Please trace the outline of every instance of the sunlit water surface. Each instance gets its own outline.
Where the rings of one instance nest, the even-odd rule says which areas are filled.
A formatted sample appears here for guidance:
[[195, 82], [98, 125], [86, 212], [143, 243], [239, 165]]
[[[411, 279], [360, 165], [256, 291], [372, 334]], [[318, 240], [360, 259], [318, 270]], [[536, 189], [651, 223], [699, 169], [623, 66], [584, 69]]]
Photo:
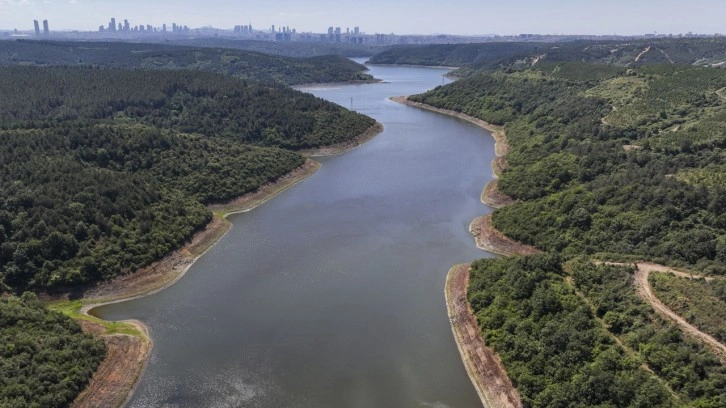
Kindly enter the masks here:
[[135, 407], [393, 407], [474, 407], [481, 406], [458, 354], [447, 317], [444, 295], [445, 274], [452, 265], [488, 255], [476, 249], [467, 228], [471, 219], [488, 211], [478, 197], [491, 176], [490, 163], [494, 155], [492, 138], [485, 131], [463, 121], [390, 102], [389, 96], [416, 94], [444, 83], [443, 69], [371, 66], [371, 73], [386, 83], [305, 88], [313, 94], [376, 118], [386, 130], [364, 146], [346, 154], [319, 160], [324, 164], [316, 174], [255, 210], [230, 217], [234, 228], [191, 268], [182, 280], [156, 295], [95, 310], [104, 319], [139, 319], [149, 326], [154, 343], [150, 361], [128, 406]]

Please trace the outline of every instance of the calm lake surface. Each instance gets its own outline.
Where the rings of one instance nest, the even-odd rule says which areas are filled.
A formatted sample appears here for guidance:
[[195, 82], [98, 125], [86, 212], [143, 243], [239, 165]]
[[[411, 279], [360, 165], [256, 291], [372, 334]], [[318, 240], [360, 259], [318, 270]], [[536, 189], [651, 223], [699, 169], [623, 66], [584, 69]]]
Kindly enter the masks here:
[[387, 97], [419, 93], [443, 83], [444, 69], [370, 66], [372, 74], [386, 83], [305, 88], [309, 92], [375, 118], [385, 126], [385, 131], [360, 148], [346, 154], [319, 160], [324, 164], [316, 174], [253, 211], [232, 216], [233, 229], [190, 269], [183, 280], [153, 296], [96, 309], [93, 313], [107, 320], [138, 319], [149, 325], [154, 344], [149, 364], [129, 405], [133, 407], [394, 407], [481, 407], [461, 361], [447, 318], [444, 291], [446, 273], [451, 266], [490, 255], [476, 249], [467, 227], [473, 218], [489, 211], [478, 198], [491, 175], [490, 163], [494, 156], [494, 142], [487, 132], [464, 121], [390, 102]]

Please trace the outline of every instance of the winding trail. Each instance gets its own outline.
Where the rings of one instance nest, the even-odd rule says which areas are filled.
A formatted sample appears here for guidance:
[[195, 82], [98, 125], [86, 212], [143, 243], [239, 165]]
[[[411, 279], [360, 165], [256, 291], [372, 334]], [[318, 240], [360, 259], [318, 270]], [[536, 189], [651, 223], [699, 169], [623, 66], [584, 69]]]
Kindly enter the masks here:
[[[638, 262], [636, 271], [634, 275], [634, 284], [638, 293], [641, 298], [649, 303], [658, 313], [674, 322], [685, 332], [706, 344], [720, 357], [722, 361], [726, 362], [726, 346], [713, 337], [703, 332], [688, 322], [669, 308], [658, 299], [653, 292], [648, 279], [651, 272], [658, 272], [669, 273], [679, 277], [692, 278], [698, 276], [687, 273], [674, 270], [666, 266], [647, 262]], [[709, 281], [714, 278], [704, 278]]]
[[[671, 274], [675, 276], [691, 279], [698, 278], [702, 278], [708, 281], [712, 281], [713, 277], [705, 277], [690, 273], [675, 270], [667, 266], [648, 262], [636, 262], [636, 270], [633, 277], [633, 283], [639, 296], [651, 305], [658, 314], [676, 323], [681, 330], [700, 341], [706, 344], [724, 362], [726, 362], [726, 346], [713, 337], [694, 326], [661, 302], [653, 292], [649, 282], [649, 276], [651, 272], [658, 272]], [[617, 266], [633, 266], [633, 263], [603, 262], [596, 262], [596, 264], [612, 265]]]

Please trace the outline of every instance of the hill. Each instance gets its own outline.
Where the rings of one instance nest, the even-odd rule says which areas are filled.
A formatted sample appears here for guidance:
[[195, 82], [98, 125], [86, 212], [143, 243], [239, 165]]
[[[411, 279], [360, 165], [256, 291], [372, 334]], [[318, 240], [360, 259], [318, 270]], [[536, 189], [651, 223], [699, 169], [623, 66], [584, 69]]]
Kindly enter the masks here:
[[220, 48], [179, 46], [175, 45], [115, 42], [69, 42], [17, 40], [15, 41], [0, 41], [0, 65], [83, 65], [127, 69], [174, 69], [197, 70], [225, 74], [244, 79], [293, 85], [308, 83], [323, 83], [373, 80], [372, 76], [366, 73], [367, 68], [341, 56], [328, 55], [305, 58], [297, 58], [264, 54], [260, 52]]
[[[510, 238], [536, 247], [548, 254], [504, 260], [483, 260], [473, 263], [469, 299], [486, 341], [500, 356], [526, 406], [608, 405], [621, 406], [724, 406], [726, 367], [715, 351], [657, 313], [653, 307], [640, 298], [633, 283], [634, 267], [603, 265], [599, 260], [637, 261], [642, 259], [685, 268], [716, 277], [726, 274], [726, 206], [723, 165], [726, 154], [726, 70], [671, 63], [627, 68], [611, 65], [576, 62], [543, 62], [527, 67], [475, 71], [466, 78], [409, 99], [418, 102], [463, 113], [504, 127], [509, 148], [497, 188], [515, 202], [493, 212], [493, 226]], [[718, 316], [718, 293], [707, 285], [664, 284], [660, 279], [655, 292], [687, 318], [718, 336], [726, 327], [726, 321]], [[683, 306], [678, 299], [684, 296], [711, 298], [711, 302], [692, 301]], [[635, 370], [641, 363], [647, 372]]]
[[480, 69], [491, 70], [507, 67], [529, 67], [541, 62], [583, 62], [628, 67], [634, 67], [658, 64], [685, 64], [709, 66], [720, 66], [726, 63], [726, 38], [720, 37], [712, 38], [679, 38], [635, 39], [627, 41], [576, 41], [547, 43], [527, 42], [497, 42], [470, 44], [455, 44], [420, 46], [404, 46], [391, 48], [372, 57], [369, 62], [376, 64], [404, 64], [467, 67], [457, 72], [461, 77]]
[[0, 67], [0, 153], [0, 190], [0, 280], [16, 291], [28, 288], [37, 290], [97, 281], [141, 268], [177, 248], [210, 220], [212, 215], [203, 205], [238, 197], [286, 174], [305, 162], [302, 156], [284, 148], [301, 149], [328, 145], [352, 139], [376, 123], [371, 119], [310, 95], [281, 86], [267, 86], [216, 74], [188, 71], [129, 71], [79, 67]]

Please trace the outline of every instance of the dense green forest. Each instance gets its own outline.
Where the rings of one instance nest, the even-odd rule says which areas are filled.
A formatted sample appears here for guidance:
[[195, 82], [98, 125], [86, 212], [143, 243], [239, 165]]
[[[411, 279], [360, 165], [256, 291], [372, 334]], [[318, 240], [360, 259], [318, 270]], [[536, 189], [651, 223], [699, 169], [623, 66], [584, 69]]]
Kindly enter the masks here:
[[[302, 41], [277, 41], [247, 40], [207, 37], [205, 38], [198, 38], [163, 40], [167, 44], [198, 47], [204, 47], [236, 49], [259, 52], [267, 54], [301, 58], [325, 55], [337, 55], [350, 58], [357, 57], [369, 57], [388, 48], [383, 46], [371, 45], [314, 41], [310, 42]], [[154, 41], [152, 37], [149, 41]]]
[[34, 294], [27, 292], [20, 297], [0, 298], [0, 406], [4, 408], [58, 408], [68, 406], [79, 392], [84, 389], [105, 355], [105, 347], [102, 341], [82, 333], [79, 326], [69, 318], [56, 312], [45, 310]]
[[675, 65], [625, 69], [577, 63], [543, 64], [537, 69], [485, 72], [412, 98], [436, 106], [463, 112], [505, 126], [511, 151], [507, 157], [508, 165], [499, 182], [499, 190], [519, 200], [518, 204], [496, 211], [493, 224], [508, 236], [548, 251], [560, 252], [566, 255], [605, 253], [637, 256], [666, 263], [696, 266], [712, 273], [726, 274], [726, 188], [723, 184], [702, 182], [704, 178], [716, 178], [726, 152], [726, 102], [719, 92], [726, 84], [726, 70]]
[[300, 166], [305, 161], [301, 155], [281, 148], [309, 148], [350, 140], [374, 124], [373, 120], [315, 97], [281, 86], [263, 85], [216, 74], [188, 71], [127, 71], [80, 67], [0, 67], [0, 160], [0, 282], [13, 290], [45, 289], [98, 281], [147, 265], [178, 247], [212, 218], [204, 204], [222, 201], [250, 192]]
[[[704, 274], [726, 275], [726, 178], [726, 70], [691, 65], [669, 64], [624, 67], [613, 64], [542, 61], [534, 65], [510, 64], [500, 69], [471, 70], [469, 77], [416, 96], [411, 100], [460, 112], [504, 126], [510, 148], [498, 185], [502, 192], [516, 199], [516, 204], [494, 211], [492, 224], [509, 237], [544, 250], [548, 254], [531, 258], [475, 261], [468, 298], [479, 319], [485, 341], [497, 351], [527, 406], [676, 406], [726, 407], [726, 367], [708, 348], [662, 318], [637, 296], [629, 268], [593, 265], [585, 259], [648, 260], [691, 269]], [[650, 278], [657, 296], [687, 319], [715, 336], [723, 336], [723, 301], [719, 283], [706, 285], [701, 281], [685, 282], [653, 273]], [[641, 363], [657, 378], [637, 370]], [[611, 356], [613, 363], [601, 363], [602, 356]], [[598, 393], [587, 387], [604, 386]]]
[[582, 407], [589, 406], [612, 407], [666, 407], [678, 405], [658, 379], [641, 366], [641, 358], [618, 344], [613, 337], [596, 319], [591, 308], [566, 281], [559, 256], [546, 254], [529, 257], [476, 261], [472, 265], [468, 297], [483, 333], [485, 341], [501, 358], [513, 383], [518, 390], [525, 407]]
[[18, 40], [14, 41], [0, 41], [0, 65], [82, 65], [129, 69], [176, 69], [197, 70], [225, 74], [244, 79], [293, 85], [308, 83], [323, 83], [373, 80], [372, 76], [366, 73], [366, 67], [341, 56], [331, 55], [323, 55], [305, 58], [297, 58], [264, 54], [260, 52], [221, 48], [179, 46], [175, 45], [114, 42], [69, 42]]
[[663, 319], [637, 296], [631, 281], [632, 268], [595, 265], [581, 259], [570, 261], [564, 269], [559, 255], [545, 254], [530, 257], [480, 260], [473, 263], [468, 296], [486, 342], [501, 358], [526, 407], [610, 406], [615, 407], [663, 407], [676, 406], [721, 407], [726, 405], [726, 367], [703, 344], [687, 337], [668, 321]]
[[467, 68], [455, 72], [456, 75], [465, 76], [482, 69], [490, 70], [512, 66], [533, 66], [540, 62], [582, 62], [631, 67], [658, 64], [680, 64], [717, 65], [726, 61], [726, 40], [722, 36], [711, 38], [671, 38], [597, 41], [589, 40], [554, 42], [493, 42], [469, 44], [450, 44], [394, 47], [373, 56], [369, 62], [379, 64], [396, 64], [454, 66]]

